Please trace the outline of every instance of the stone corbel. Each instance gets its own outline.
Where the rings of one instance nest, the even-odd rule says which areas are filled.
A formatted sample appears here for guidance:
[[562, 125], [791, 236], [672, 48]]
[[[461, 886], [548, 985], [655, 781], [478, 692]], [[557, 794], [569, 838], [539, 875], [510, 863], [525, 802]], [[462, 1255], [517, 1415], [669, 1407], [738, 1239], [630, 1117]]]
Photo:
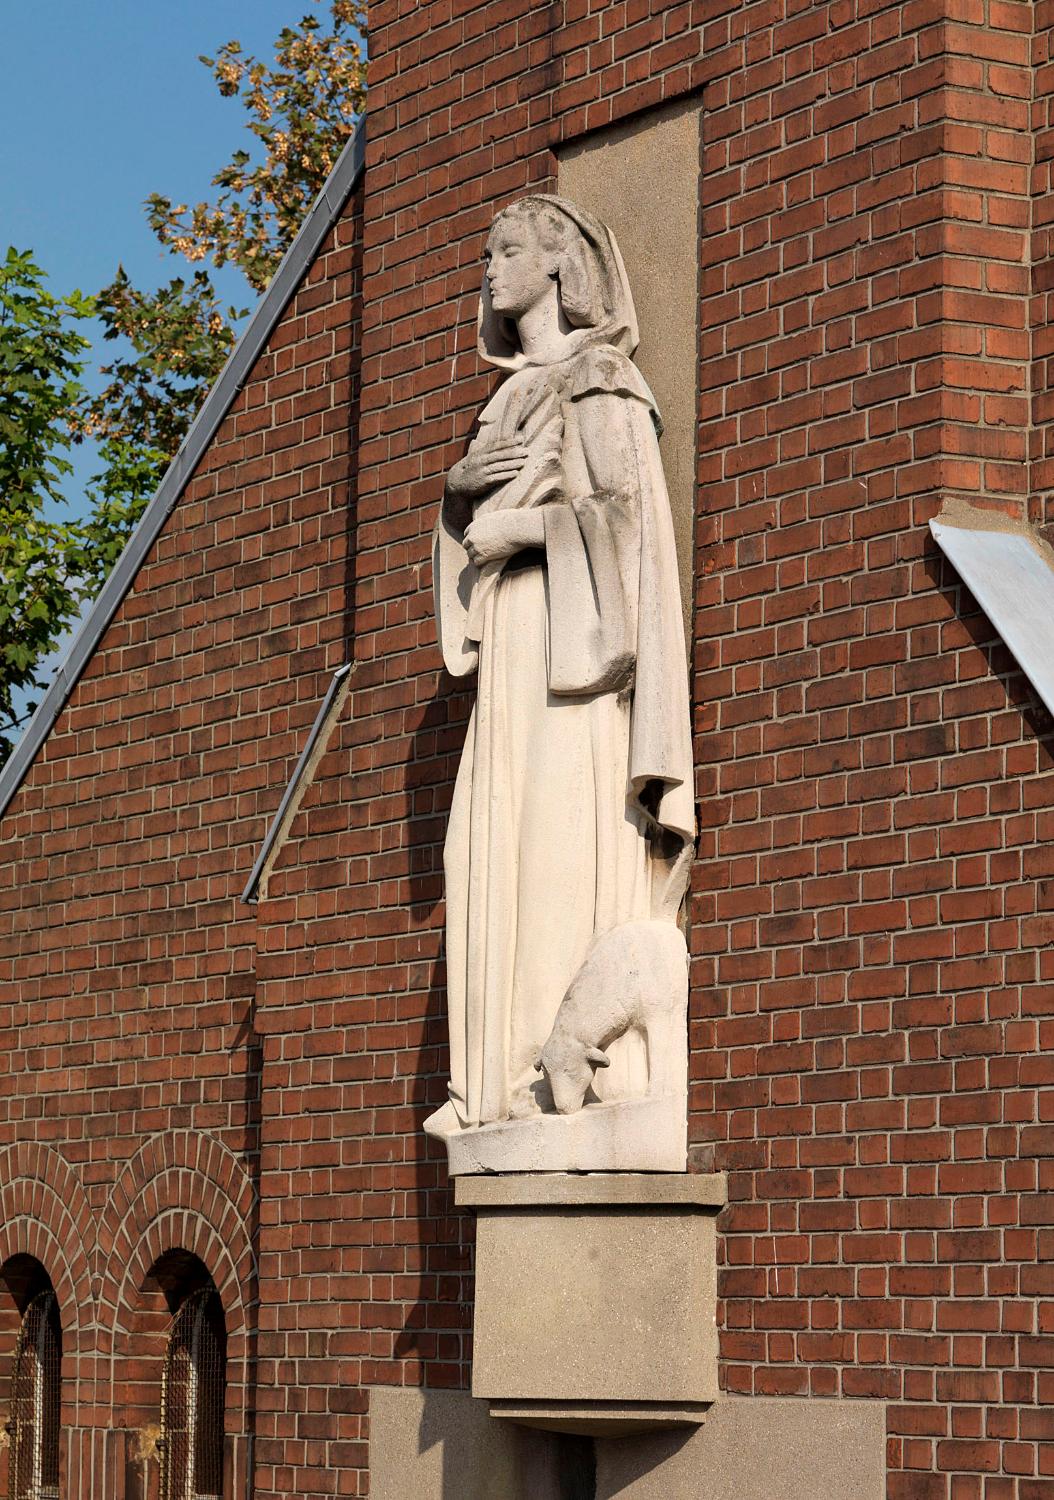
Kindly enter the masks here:
[[456, 1181], [456, 1204], [474, 1209], [478, 1217], [472, 1394], [489, 1402], [491, 1415], [535, 1427], [585, 1434], [606, 1435], [700, 1423], [718, 1394], [716, 1307], [716, 1216], [728, 1201], [725, 1175], [659, 1174], [547, 1173], [461, 1176]]

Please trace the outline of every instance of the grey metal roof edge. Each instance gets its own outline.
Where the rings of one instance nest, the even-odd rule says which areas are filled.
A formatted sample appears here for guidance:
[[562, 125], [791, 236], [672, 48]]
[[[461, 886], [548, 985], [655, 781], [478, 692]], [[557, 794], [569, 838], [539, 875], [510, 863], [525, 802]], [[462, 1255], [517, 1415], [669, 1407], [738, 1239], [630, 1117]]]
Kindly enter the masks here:
[[945, 501], [941, 509], [928, 523], [931, 535], [944, 552], [942, 533], [949, 528], [953, 531], [980, 531], [1020, 536], [1025, 539], [1050, 567], [1054, 570], [1054, 548], [1047, 536], [1035, 525], [1027, 520], [1014, 518], [1001, 511], [975, 505], [964, 499], [956, 497]]
[[[1047, 591], [1054, 599], [1054, 548], [1032, 524], [958, 499], [949, 503], [928, 523], [931, 534], [946, 558], [969, 591], [1049, 714], [1054, 718], [1054, 672], [1050, 669], [1054, 656], [1054, 617], [1050, 612]], [[1023, 544], [1046, 572], [1042, 603], [1029, 598], [1029, 575], [1019, 573], [1014, 594], [1009, 596], [1001, 586], [991, 547], [1011, 541]], [[988, 546], [980, 567], [966, 539], [981, 537]], [[1035, 624], [1038, 619], [1043, 627], [1037, 640]]]
[[5, 813], [86, 666], [208, 446], [228, 412], [326, 236], [344, 208], [364, 169], [366, 136], [365, 117], [360, 117], [338, 160], [258, 304], [91, 609], [79, 627], [52, 682], [0, 772], [0, 818]]
[[299, 795], [305, 790], [304, 781], [311, 768], [314, 753], [327, 727], [327, 719], [354, 664], [348, 661], [336, 669], [318, 709], [307, 739], [276, 810], [241, 897], [243, 903], [257, 905], [263, 877], [272, 853], [276, 852], [285, 822], [294, 816], [299, 805]]

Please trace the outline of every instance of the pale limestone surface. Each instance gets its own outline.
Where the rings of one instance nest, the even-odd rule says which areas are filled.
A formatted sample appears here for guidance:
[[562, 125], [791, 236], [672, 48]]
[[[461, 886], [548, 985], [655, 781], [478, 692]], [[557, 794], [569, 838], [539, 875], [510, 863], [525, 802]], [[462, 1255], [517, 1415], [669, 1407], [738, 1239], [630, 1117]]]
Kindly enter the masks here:
[[676, 538], [686, 638], [690, 647], [696, 478], [699, 311], [699, 233], [702, 101], [698, 95], [645, 113], [562, 146], [558, 151], [557, 190], [607, 224], [616, 236], [634, 294], [641, 338], [634, 359], [656, 400], [664, 425], [661, 449]]
[[[723, 1178], [689, 1193], [683, 1177], [674, 1178], [667, 1193], [647, 1173], [639, 1176], [589, 1176], [579, 1190], [570, 1177], [501, 1178], [500, 1183], [459, 1183], [459, 1202], [475, 1201], [478, 1215], [472, 1394], [502, 1404], [542, 1403], [551, 1420], [570, 1406], [581, 1430], [596, 1430], [606, 1413], [626, 1421], [626, 1407], [664, 1408], [668, 1420], [699, 1420], [701, 1406], [717, 1397], [716, 1270], [715, 1216], [725, 1197]], [[654, 1418], [646, 1409], [636, 1416]]]
[[606, 1049], [631, 1030], [642, 1036], [647, 1054], [648, 1092], [651, 1097], [672, 1099], [682, 1106], [687, 1096], [687, 1049], [688, 960], [685, 939], [671, 915], [664, 920], [628, 922], [607, 931], [595, 939], [565, 995], [548, 1038], [540, 1054], [539, 1068], [548, 1080], [557, 1112], [566, 1116], [582, 1109], [587, 1091], [593, 1086], [596, 1068], [610, 1066]]
[[703, 1424], [693, 1430], [597, 1442], [597, 1500], [885, 1500], [885, 1405], [875, 1401], [722, 1397], [709, 1411]]
[[684, 1097], [648, 1098], [611, 1103], [591, 1103], [571, 1116], [547, 1113], [455, 1132], [446, 1138], [450, 1174], [558, 1172], [566, 1171], [675, 1173], [684, 1170], [687, 1153], [687, 1123]]
[[458, 1207], [492, 1208], [513, 1207], [569, 1207], [593, 1205], [629, 1205], [639, 1208], [684, 1206], [720, 1209], [727, 1205], [727, 1177], [726, 1173], [662, 1175], [549, 1173], [542, 1176], [518, 1175], [464, 1177], [455, 1186], [455, 1202]]
[[1029, 524], [959, 501], [946, 505], [940, 515], [930, 521], [930, 531], [996, 629], [1049, 712], [1054, 716], [1054, 615], [1050, 606], [1054, 585], [1054, 547]]
[[372, 1500], [563, 1500], [561, 1470], [565, 1457], [558, 1437], [494, 1421], [483, 1403], [462, 1392], [377, 1387], [370, 1390], [370, 1487]]
[[437, 627], [445, 664], [454, 676], [477, 674], [477, 694], [454, 795], [446, 841], [447, 983], [451, 1061], [449, 1102], [425, 1123], [447, 1145], [450, 1171], [597, 1169], [679, 1170], [685, 1167], [687, 961], [676, 920], [690, 865], [694, 817], [687, 679], [673, 524], [657, 442], [659, 423], [654, 398], [630, 358], [637, 343], [636, 313], [618, 246], [606, 226], [565, 199], [539, 195], [509, 206], [491, 227], [480, 312], [480, 354], [510, 374], [483, 411], [466, 455], [450, 472], [434, 550]]
[[628, 1401], [606, 1402], [597, 1400], [567, 1401], [527, 1400], [520, 1399], [492, 1400], [488, 1403], [491, 1418], [543, 1431], [589, 1438], [635, 1435], [675, 1429], [681, 1430], [702, 1424], [710, 1407], [709, 1403]]
[[[597, 1500], [883, 1500], [885, 1489], [885, 1406], [875, 1401], [723, 1397], [711, 1408], [701, 1427], [653, 1435], [596, 1440]], [[551, 1433], [528, 1430], [487, 1416], [487, 1405], [466, 1393], [384, 1388], [370, 1392], [371, 1495], [377, 1500], [562, 1500], [576, 1455]]]

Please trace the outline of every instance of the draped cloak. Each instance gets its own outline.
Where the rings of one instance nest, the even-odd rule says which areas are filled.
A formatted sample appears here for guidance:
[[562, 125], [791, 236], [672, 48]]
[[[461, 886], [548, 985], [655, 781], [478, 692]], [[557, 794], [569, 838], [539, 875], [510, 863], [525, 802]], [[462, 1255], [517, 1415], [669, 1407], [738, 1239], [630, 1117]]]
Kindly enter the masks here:
[[[425, 1125], [435, 1133], [526, 1115], [538, 1108], [536, 1061], [564, 994], [595, 936], [622, 922], [654, 914], [656, 882], [669, 879], [669, 850], [694, 837], [692, 761], [684, 636], [672, 521], [658, 447], [659, 420], [654, 400], [639, 371], [619, 348], [582, 340], [568, 358], [548, 365], [521, 363], [481, 413], [476, 444], [522, 442], [530, 455], [520, 474], [477, 506], [476, 515], [513, 507], [542, 506], [545, 548], [478, 569], [468, 560], [459, 533], [441, 514], [434, 541], [434, 582], [439, 640], [447, 670], [459, 677], [478, 671], [478, 688], [454, 795], [446, 846], [448, 1004], [451, 1060], [450, 1103]], [[620, 1097], [642, 1091], [644, 1062], [627, 1036], [611, 1048], [612, 1068], [598, 1079], [598, 1092]]]

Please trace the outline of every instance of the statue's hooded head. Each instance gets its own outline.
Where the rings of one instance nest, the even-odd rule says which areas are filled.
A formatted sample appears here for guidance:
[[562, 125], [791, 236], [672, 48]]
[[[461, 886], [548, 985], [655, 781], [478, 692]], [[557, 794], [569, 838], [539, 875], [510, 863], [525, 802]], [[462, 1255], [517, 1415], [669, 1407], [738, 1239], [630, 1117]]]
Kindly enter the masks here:
[[[492, 229], [504, 220], [515, 217], [546, 251], [554, 255], [561, 310], [572, 331], [567, 340], [567, 353], [595, 343], [610, 345], [631, 356], [638, 343], [637, 321], [623, 261], [612, 232], [598, 220], [566, 200], [552, 195], [534, 195], [513, 202], [496, 217]], [[514, 322], [492, 306], [488, 278], [484, 274], [478, 316], [478, 350], [484, 360], [505, 369], [516, 369], [526, 363]]]

